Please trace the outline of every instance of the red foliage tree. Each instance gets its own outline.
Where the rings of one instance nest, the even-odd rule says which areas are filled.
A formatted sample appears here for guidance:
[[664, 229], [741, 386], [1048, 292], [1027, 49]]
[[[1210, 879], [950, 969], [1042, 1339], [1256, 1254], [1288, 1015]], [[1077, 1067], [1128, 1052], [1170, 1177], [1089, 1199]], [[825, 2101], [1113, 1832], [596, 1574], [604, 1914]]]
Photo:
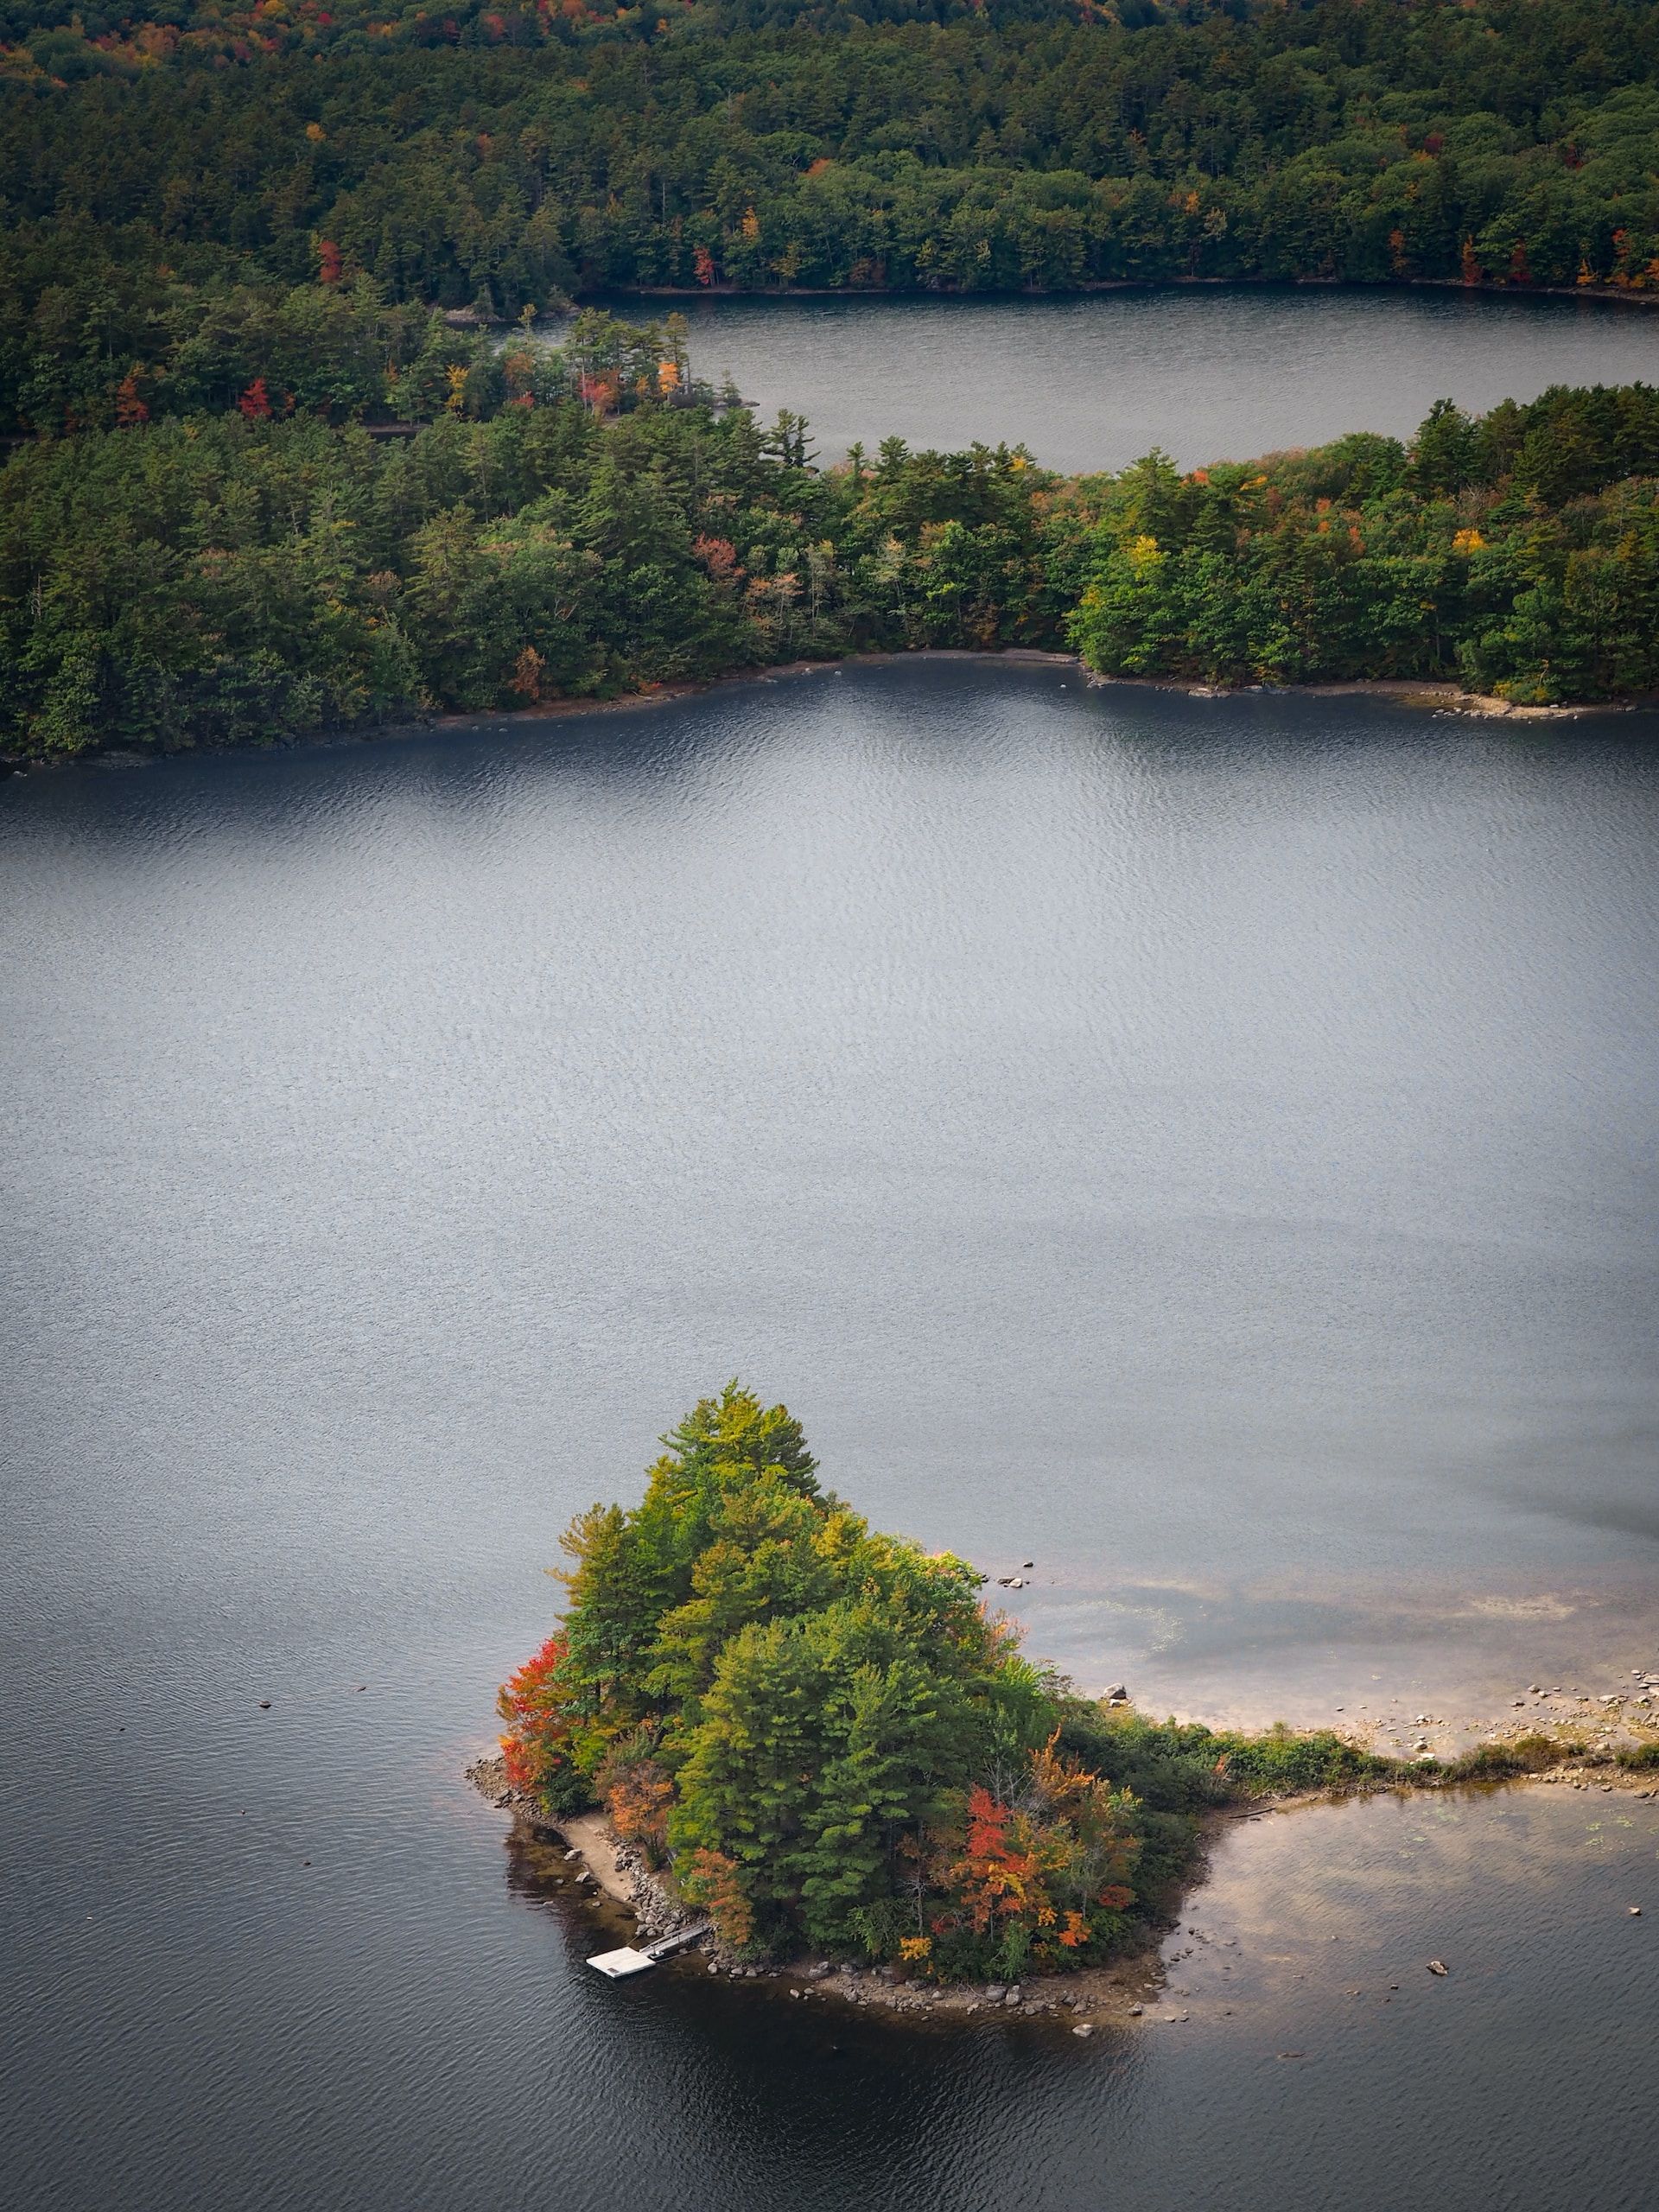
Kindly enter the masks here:
[[931, 1871], [948, 1902], [929, 1922], [935, 1937], [965, 1933], [992, 1943], [999, 1970], [1017, 1971], [1023, 1958], [1048, 1967], [1068, 1963], [1112, 1931], [1102, 1916], [1120, 1914], [1135, 1901], [1128, 1880], [1141, 1847], [1132, 1819], [1135, 1801], [1059, 1751], [1058, 1732], [1031, 1757], [1027, 1775], [1012, 1804], [981, 1785], [970, 1790], [957, 1840], [945, 1839]]
[[239, 397], [237, 404], [244, 417], [251, 422], [269, 419], [273, 412], [264, 378], [261, 376], [256, 378]]
[[334, 284], [340, 281], [344, 272], [343, 258], [339, 246], [333, 240], [323, 238], [318, 243], [319, 279], [324, 284]]
[[615, 410], [620, 398], [620, 375], [613, 370], [596, 374], [582, 373], [580, 383], [580, 397], [596, 416], [603, 416]]
[[569, 1720], [562, 1673], [568, 1654], [568, 1638], [560, 1633], [551, 1637], [501, 1687], [496, 1709], [509, 1728], [499, 1740], [507, 1777], [513, 1788], [529, 1792], [543, 1792], [569, 1764]]
[[950, 1870], [952, 1882], [972, 1928], [977, 1934], [989, 1934], [998, 1922], [1020, 1914], [1034, 1898], [1036, 1865], [1030, 1853], [1019, 1848], [1010, 1834], [1014, 1818], [1014, 1808], [992, 1797], [983, 1785], [976, 1785], [969, 1793], [963, 1855]]

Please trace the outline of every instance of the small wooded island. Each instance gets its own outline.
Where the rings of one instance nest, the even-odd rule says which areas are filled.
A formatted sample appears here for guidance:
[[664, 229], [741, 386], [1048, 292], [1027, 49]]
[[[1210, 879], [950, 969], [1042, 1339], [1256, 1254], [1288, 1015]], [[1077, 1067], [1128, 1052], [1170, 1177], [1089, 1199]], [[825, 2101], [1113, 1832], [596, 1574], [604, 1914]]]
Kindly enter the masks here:
[[[500, 1691], [503, 1761], [512, 1790], [558, 1823], [600, 1804], [674, 1897], [708, 1916], [728, 1951], [753, 1961], [818, 1952], [892, 1964], [931, 1982], [1003, 1980], [1096, 1965], [1143, 1942], [1197, 1854], [1202, 1815], [1243, 1800], [1419, 1776], [1332, 1732], [1227, 1732], [1142, 1717], [1121, 1700], [1093, 1701], [1021, 1655], [1017, 1630], [981, 1599], [986, 1578], [963, 1559], [879, 1532], [820, 1482], [799, 1423], [733, 1382], [668, 1435], [639, 1506], [594, 1505], [567, 1531], [569, 1605], [560, 1629]], [[1434, 1765], [1434, 1779], [1498, 1777], [1553, 1764], [1573, 1747], [1535, 1735]]]

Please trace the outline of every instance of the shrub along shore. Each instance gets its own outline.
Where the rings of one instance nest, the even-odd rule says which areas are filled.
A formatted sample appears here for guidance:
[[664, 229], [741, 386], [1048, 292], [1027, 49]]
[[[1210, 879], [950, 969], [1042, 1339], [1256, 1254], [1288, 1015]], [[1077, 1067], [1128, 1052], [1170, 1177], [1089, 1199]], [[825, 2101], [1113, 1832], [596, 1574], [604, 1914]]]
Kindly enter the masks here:
[[[501, 1690], [502, 1754], [474, 1776], [503, 1804], [563, 1832], [601, 1808], [645, 1891], [711, 1920], [728, 1963], [782, 1962], [807, 1953], [894, 1968], [906, 1979], [939, 1986], [1083, 1972], [1145, 1949], [1197, 1860], [1206, 1823], [1225, 1814], [1311, 1792], [1512, 1778], [1605, 1756], [1536, 1730], [1451, 1759], [1413, 1764], [1379, 1756], [1330, 1731], [1243, 1732], [1146, 1718], [1120, 1697], [1090, 1700], [1021, 1654], [1016, 1630], [979, 1597], [985, 1578], [961, 1559], [881, 1535], [821, 1483], [798, 1422], [732, 1383], [672, 1431], [636, 1508], [594, 1505], [566, 1532], [568, 1607], [558, 1630]], [[1634, 1768], [1659, 1758], [1652, 1745], [1625, 1755]]]
[[0, 754], [16, 762], [98, 751], [269, 744], [445, 712], [474, 714], [643, 692], [786, 662], [920, 649], [1075, 651], [1096, 672], [1214, 685], [1440, 681], [1520, 704], [1619, 699], [1659, 689], [1659, 391], [1646, 385], [1562, 389], [1472, 418], [1440, 402], [1409, 443], [1362, 432], [1319, 448], [1184, 471], [1157, 452], [1113, 475], [1061, 478], [1020, 448], [914, 453], [898, 440], [821, 469], [798, 416], [762, 429], [737, 400], [695, 382], [678, 322], [637, 327], [587, 313], [561, 346], [464, 338], [436, 322], [380, 397], [403, 411], [396, 423], [330, 423], [257, 377], [223, 412], [156, 413], [137, 398], [124, 424], [20, 446], [0, 473]]

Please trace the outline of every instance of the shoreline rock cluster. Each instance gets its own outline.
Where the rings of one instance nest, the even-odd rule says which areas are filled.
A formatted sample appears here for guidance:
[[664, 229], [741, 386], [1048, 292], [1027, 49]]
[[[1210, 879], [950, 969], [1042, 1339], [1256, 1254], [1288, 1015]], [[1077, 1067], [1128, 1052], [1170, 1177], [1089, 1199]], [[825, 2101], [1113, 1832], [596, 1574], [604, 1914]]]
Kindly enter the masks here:
[[643, 1853], [631, 1844], [622, 1843], [616, 1849], [613, 1863], [627, 1881], [631, 1892], [628, 1902], [637, 1918], [639, 1936], [645, 1942], [652, 1942], [678, 1932], [697, 1918], [670, 1890], [649, 1865]]

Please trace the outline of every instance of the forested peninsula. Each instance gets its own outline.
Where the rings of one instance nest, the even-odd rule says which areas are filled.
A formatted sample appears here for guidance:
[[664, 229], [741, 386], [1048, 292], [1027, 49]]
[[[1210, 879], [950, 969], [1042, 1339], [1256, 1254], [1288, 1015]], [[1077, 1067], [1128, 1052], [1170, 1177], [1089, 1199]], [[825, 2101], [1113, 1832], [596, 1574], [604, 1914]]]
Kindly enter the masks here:
[[[22, 444], [0, 472], [0, 756], [22, 762], [110, 749], [260, 745], [446, 711], [473, 714], [616, 696], [787, 661], [923, 648], [1073, 650], [1101, 674], [1225, 684], [1445, 678], [1520, 702], [1612, 698], [1659, 689], [1659, 391], [1645, 386], [1562, 390], [1472, 419], [1440, 404], [1409, 443], [1361, 433], [1320, 448], [1183, 472], [1157, 452], [1115, 475], [1062, 479], [1017, 448], [913, 453], [896, 440], [821, 469], [798, 416], [761, 429], [741, 404], [696, 384], [679, 325], [638, 328], [588, 311], [561, 346], [456, 332], [439, 317], [408, 326], [388, 368], [364, 340], [358, 364], [405, 418], [394, 438], [316, 411], [226, 351], [168, 416], [131, 396], [119, 426]], [[372, 296], [319, 286], [318, 315], [390, 342]]]

